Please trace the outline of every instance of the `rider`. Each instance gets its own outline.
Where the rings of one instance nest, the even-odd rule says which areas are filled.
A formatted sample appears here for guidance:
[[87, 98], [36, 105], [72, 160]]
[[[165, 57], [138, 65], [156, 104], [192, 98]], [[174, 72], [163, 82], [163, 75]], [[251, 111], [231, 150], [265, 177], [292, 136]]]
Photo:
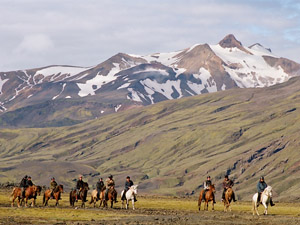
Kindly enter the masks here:
[[22, 188], [22, 197], [25, 197], [25, 191], [27, 187], [26, 185], [28, 177], [26, 174], [22, 179], [20, 183], [20, 187]]
[[103, 189], [105, 186], [103, 180], [103, 178], [100, 178], [96, 185], [97, 191], [97, 196], [98, 200], [100, 197], [100, 193]]
[[[105, 199], [108, 200], [108, 193], [111, 188], [114, 188], [115, 184], [114, 180], [113, 179], [113, 175], [108, 175], [110, 176], [106, 179], [105, 184], [106, 182], [106, 186]], [[115, 204], [117, 202], [116, 198], [115, 200]]]
[[58, 184], [57, 185], [57, 181], [56, 183], [54, 176], [53, 178], [52, 176], [50, 185], [51, 195], [52, 200], [54, 197], [53, 193], [54, 195], [54, 191]]
[[[223, 184], [223, 188], [222, 201], [224, 201], [225, 197], [225, 193], [228, 188], [232, 188], [234, 184], [234, 182], [233, 181], [229, 179], [228, 175], [225, 175], [225, 176], [224, 180], [222, 184]], [[232, 197], [234, 202], [236, 201], [235, 197], [235, 193], [233, 191], [232, 193]]]
[[[204, 185], [204, 190], [202, 198], [203, 199], [205, 200], [205, 196], [206, 192], [210, 189], [209, 188], [212, 184], [211, 177], [209, 176], [207, 176], [207, 180], [204, 182], [203, 187]], [[213, 194], [212, 192], [213, 198], [213, 203], [216, 203], [215, 198], [214, 192]]]
[[76, 203], [78, 200], [78, 195], [80, 195], [80, 193], [83, 187], [83, 183], [84, 183], [82, 179], [82, 175], [79, 175], [79, 180], [77, 181], [76, 188]]
[[30, 176], [28, 176], [26, 183], [26, 187], [29, 187], [34, 185], [32, 181]]
[[[130, 187], [134, 185], [133, 181], [131, 180], [129, 176], [127, 176], [126, 179], [125, 186], [122, 197], [121, 196], [121, 200], [126, 200], [126, 193], [129, 189]], [[137, 200], [135, 194], [134, 197], [134, 201], [136, 202]]]
[[[262, 176], [257, 184], [258, 197], [257, 198], [257, 205], [258, 207], [261, 201], [261, 195], [262, 193], [268, 185], [266, 183], [264, 180], [264, 177]], [[275, 205], [272, 200], [272, 198], [270, 198], [270, 205], [273, 206]]]

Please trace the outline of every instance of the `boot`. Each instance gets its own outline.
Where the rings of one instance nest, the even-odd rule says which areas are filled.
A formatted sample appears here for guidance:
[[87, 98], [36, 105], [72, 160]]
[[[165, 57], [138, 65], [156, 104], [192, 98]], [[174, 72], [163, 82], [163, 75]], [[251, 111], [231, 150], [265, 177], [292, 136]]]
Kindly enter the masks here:
[[216, 203], [214, 193], [213, 196], [213, 203], [215, 204]]
[[271, 206], [275, 206], [275, 205], [272, 200], [272, 197], [270, 200], [270, 204]]
[[233, 191], [233, 202], [234, 202], [238, 201], [235, 199], [235, 193]]
[[137, 202], [136, 196], [134, 196], [134, 202]]

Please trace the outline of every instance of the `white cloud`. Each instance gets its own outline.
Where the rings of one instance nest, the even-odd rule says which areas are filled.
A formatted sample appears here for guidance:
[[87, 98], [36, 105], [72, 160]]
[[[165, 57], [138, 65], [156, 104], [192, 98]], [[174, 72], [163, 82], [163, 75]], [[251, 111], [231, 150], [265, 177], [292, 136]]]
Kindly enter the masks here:
[[86, 66], [95, 65], [119, 52], [125, 52], [139, 54], [148, 54], [156, 52], [164, 52], [182, 49], [198, 43], [204, 43], [215, 44], [227, 34], [232, 33], [246, 46], [258, 42], [272, 49], [275, 54], [300, 62], [299, 54], [300, 48], [299, 40], [300, 14], [299, 1], [267, 0], [230, 0], [226, 1], [220, 0], [209, 1], [201, 0], [154, 0], [148, 1], [132, 0], [128, 1], [120, 0], [63, 0], [2, 0], [0, 11], [0, 71], [21, 69], [44, 66], [52, 64], [64, 64]]
[[29, 53], [39, 53], [47, 51], [52, 48], [54, 47], [54, 45], [52, 41], [47, 35], [43, 34], [29, 34], [31, 35], [26, 35], [21, 42], [17, 47], [15, 50], [18, 53], [28, 52]]

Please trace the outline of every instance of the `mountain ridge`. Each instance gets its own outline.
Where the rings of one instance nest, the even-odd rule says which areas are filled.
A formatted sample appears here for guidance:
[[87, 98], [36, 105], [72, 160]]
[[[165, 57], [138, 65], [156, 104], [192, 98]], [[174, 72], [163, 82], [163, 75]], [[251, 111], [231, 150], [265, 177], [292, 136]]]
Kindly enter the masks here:
[[[179, 51], [167, 53], [156, 53], [151, 55], [141, 56], [123, 53], [118, 53], [98, 65], [89, 67], [63, 66], [48, 66], [40, 68], [7, 72], [0, 72], [0, 126], [12, 126], [16, 121], [12, 123], [6, 120], [3, 115], [11, 112], [16, 113], [17, 109], [50, 101], [62, 100], [66, 102], [74, 102], [70, 99], [94, 99], [97, 103], [103, 95], [112, 96], [112, 109], [118, 105], [133, 105], [148, 105], [163, 101], [236, 88], [265, 87], [284, 82], [295, 76], [300, 76], [300, 64], [287, 59], [278, 57], [257, 43], [247, 48], [231, 34], [225, 37], [217, 45], [199, 44]], [[83, 118], [76, 118], [64, 117], [62, 115], [54, 120], [74, 119], [79, 121]], [[100, 111], [106, 110], [95, 106], [89, 113]], [[24, 124], [24, 126], [35, 127], [41, 122], [37, 120], [35, 124]], [[18, 109], [19, 117], [25, 117], [23, 111]], [[120, 101], [116, 102], [114, 96], [116, 92]], [[97, 117], [102, 115], [98, 112]]]

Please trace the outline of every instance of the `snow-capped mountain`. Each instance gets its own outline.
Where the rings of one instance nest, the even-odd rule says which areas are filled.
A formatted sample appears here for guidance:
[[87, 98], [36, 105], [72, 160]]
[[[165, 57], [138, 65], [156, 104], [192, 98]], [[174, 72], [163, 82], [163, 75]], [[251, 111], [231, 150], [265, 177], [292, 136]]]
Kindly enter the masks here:
[[[287, 81], [291, 77], [300, 75], [300, 64], [287, 59], [276, 56], [268, 49], [259, 44], [255, 44], [249, 47], [245, 47], [232, 35], [228, 35], [216, 45], [198, 44], [184, 50], [168, 53], [160, 53], [144, 56], [120, 53], [95, 66], [89, 67], [61, 66], [50, 66], [42, 68], [0, 73], [0, 112], [12, 111], [18, 108], [46, 101], [52, 101], [60, 99], [76, 99], [86, 97], [95, 98], [104, 93], [108, 96], [118, 93], [130, 102], [145, 105], [165, 100], [173, 99], [234, 88], [252, 88], [269, 86]], [[121, 101], [118, 105], [122, 105]]]

